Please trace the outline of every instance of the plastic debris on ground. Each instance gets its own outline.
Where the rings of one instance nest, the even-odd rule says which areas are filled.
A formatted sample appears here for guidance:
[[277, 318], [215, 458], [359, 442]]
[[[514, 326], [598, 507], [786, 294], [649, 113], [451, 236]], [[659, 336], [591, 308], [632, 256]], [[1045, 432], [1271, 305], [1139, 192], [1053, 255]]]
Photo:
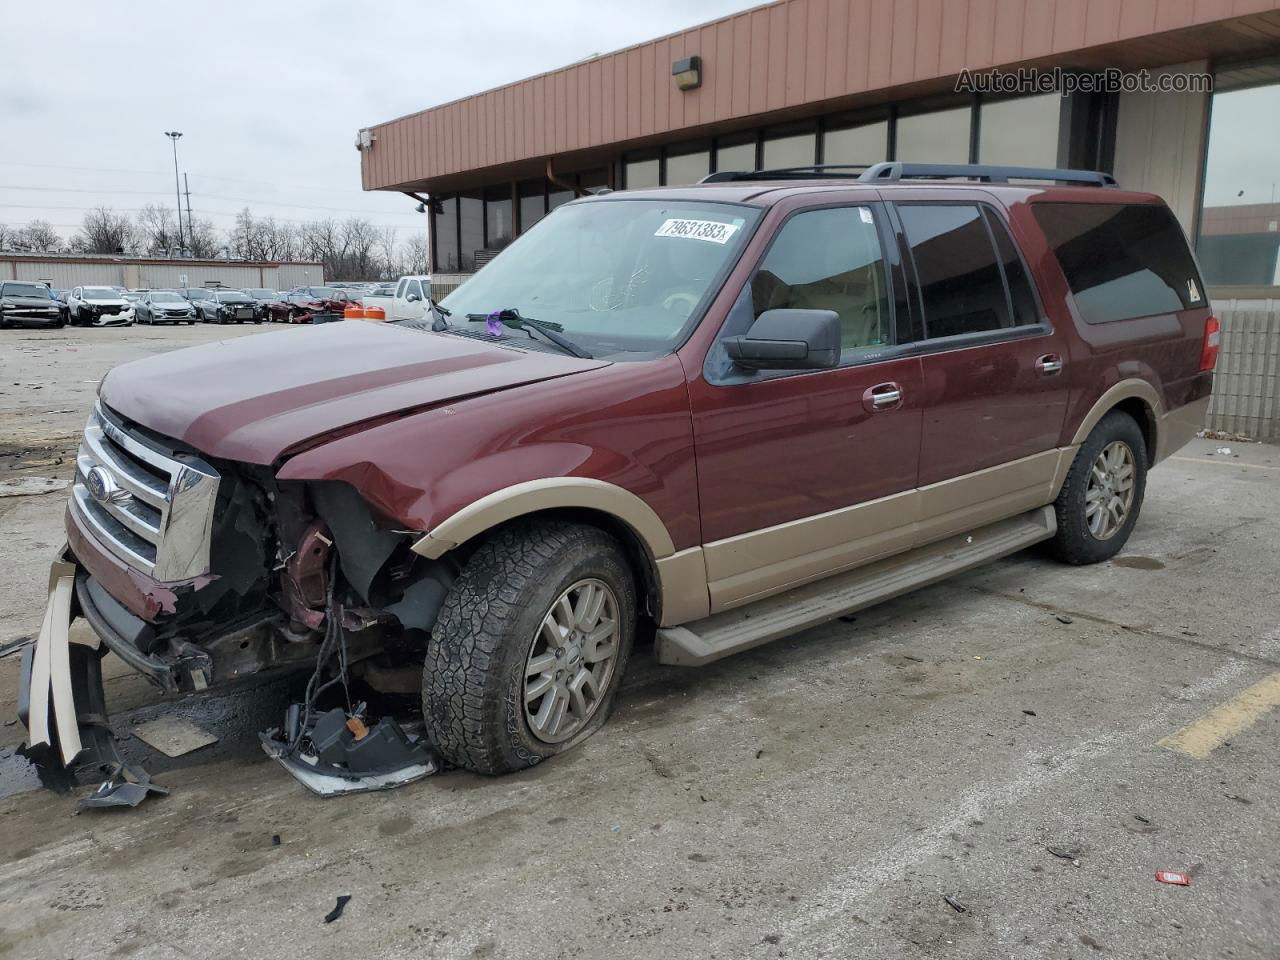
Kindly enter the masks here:
[[438, 755], [418, 736], [412, 735], [392, 718], [386, 716], [375, 723], [365, 721], [365, 704], [359, 704], [349, 713], [339, 706], [308, 719], [300, 706], [296, 704], [287, 711], [284, 727], [271, 729], [259, 735], [264, 751], [316, 795], [323, 797], [391, 789], [414, 782], [439, 771], [442, 765]]
[[168, 795], [168, 789], [152, 782], [148, 773], [140, 767], [122, 763], [116, 766], [107, 780], [103, 781], [93, 793], [79, 801], [80, 807], [86, 809], [102, 809], [116, 807], [136, 807], [151, 794]]
[[323, 918], [326, 924], [335, 922], [341, 917], [347, 903], [352, 899], [352, 895], [339, 895], [336, 900], [336, 906]]
[[1058, 621], [1064, 624], [1070, 624], [1074, 622], [1073, 618], [1071, 616], [1064, 614], [1057, 614], [1055, 616]]
[[1191, 878], [1189, 874], [1185, 872], [1161, 869], [1155, 872], [1155, 879], [1159, 882], [1172, 885], [1189, 886], [1191, 882]]
[[968, 908], [962, 903], [955, 898], [949, 895], [944, 895], [943, 899], [952, 909], [961, 914], [968, 912]]
[[133, 735], [138, 739], [169, 757], [178, 757], [217, 742], [219, 738], [183, 718], [161, 718], [134, 726]]

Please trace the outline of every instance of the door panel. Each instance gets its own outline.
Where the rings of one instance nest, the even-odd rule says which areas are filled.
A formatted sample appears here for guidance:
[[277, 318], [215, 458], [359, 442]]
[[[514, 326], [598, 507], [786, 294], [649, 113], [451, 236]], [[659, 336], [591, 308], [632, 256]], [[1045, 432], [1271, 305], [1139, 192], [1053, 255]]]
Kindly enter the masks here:
[[[921, 488], [1020, 461], [1055, 449], [1062, 429], [1068, 397], [1065, 367], [1069, 364], [1068, 341], [1044, 317], [1023, 264], [998, 213], [985, 203], [902, 203], [895, 210], [902, 223], [924, 323], [921, 356], [924, 398], [919, 484]], [[987, 492], [982, 482], [954, 489], [944, 505], [955, 511], [980, 503]], [[922, 503], [926, 520], [940, 502], [927, 498]], [[1026, 466], [1017, 467], [1012, 477], [1015, 484], [1026, 479]], [[970, 491], [967, 505], [961, 491]]]
[[705, 358], [704, 375], [690, 381], [705, 556], [714, 611], [911, 546], [921, 420], [921, 366], [918, 358], [902, 356], [894, 347], [897, 306], [894, 293], [901, 286], [896, 242], [888, 231], [879, 202], [800, 209], [784, 223], [728, 315], [720, 337], [746, 333], [762, 311], [779, 308], [832, 310], [841, 319], [841, 367], [818, 371], [747, 371], [733, 366], [717, 343]]

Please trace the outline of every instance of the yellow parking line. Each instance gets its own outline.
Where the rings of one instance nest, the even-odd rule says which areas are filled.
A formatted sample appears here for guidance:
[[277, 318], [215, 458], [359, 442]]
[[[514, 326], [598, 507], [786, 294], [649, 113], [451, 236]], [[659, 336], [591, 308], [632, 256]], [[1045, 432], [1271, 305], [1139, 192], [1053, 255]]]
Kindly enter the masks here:
[[1219, 459], [1173, 456], [1169, 459], [1185, 462], [1206, 463], [1220, 465], [1225, 465], [1244, 468], [1257, 469], [1272, 471], [1280, 470], [1280, 467], [1261, 465], [1242, 462], [1231, 459]]
[[1213, 750], [1252, 725], [1270, 710], [1280, 705], [1280, 672], [1276, 672], [1248, 688], [1230, 700], [1216, 707], [1175, 733], [1160, 740], [1158, 746], [1178, 751], [1197, 759], [1205, 759]]

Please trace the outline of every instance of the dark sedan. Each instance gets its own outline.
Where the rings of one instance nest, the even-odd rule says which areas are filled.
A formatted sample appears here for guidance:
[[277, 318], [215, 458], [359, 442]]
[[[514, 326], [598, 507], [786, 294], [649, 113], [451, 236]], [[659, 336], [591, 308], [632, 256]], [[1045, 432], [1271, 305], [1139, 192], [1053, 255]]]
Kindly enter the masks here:
[[135, 303], [136, 322], [149, 324], [170, 323], [176, 325], [180, 323], [194, 324], [196, 320], [196, 310], [192, 303], [178, 293], [167, 291], [149, 291], [141, 296]]
[[210, 292], [208, 299], [192, 301], [197, 313], [203, 322], [226, 323], [261, 322], [260, 314], [253, 300], [241, 291], [217, 289]]
[[6, 281], [0, 284], [0, 329], [12, 326], [38, 326], [61, 327], [66, 323], [66, 306], [51, 298], [49, 287], [43, 283]]

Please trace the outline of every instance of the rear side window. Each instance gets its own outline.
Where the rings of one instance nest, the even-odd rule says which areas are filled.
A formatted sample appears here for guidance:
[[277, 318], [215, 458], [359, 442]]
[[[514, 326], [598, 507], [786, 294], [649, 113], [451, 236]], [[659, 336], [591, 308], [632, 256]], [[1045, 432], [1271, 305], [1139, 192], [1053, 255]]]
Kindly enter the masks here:
[[1181, 227], [1166, 206], [1146, 204], [1034, 203], [1031, 210], [1059, 261], [1082, 319], [1089, 323], [1102, 323], [1177, 311], [1204, 304], [1202, 285]]
[[[930, 339], [1000, 330], [1038, 321], [1033, 300], [1022, 265], [1002, 225], [993, 218], [990, 227], [982, 209], [977, 204], [902, 204], [897, 207], [910, 248], [923, 305], [926, 336]], [[1017, 301], [1011, 304], [1010, 291], [1015, 285], [1018, 290]], [[1003, 238], [1005, 249], [997, 254], [998, 238]], [[1006, 270], [1010, 273], [1007, 287]], [[993, 227], [1000, 231], [993, 236]]]
[[884, 262], [871, 208], [863, 206], [810, 210], [795, 214], [784, 225], [750, 284], [754, 317], [770, 309], [789, 308], [832, 310], [840, 316], [842, 351], [889, 343], [891, 334], [888, 292]]

